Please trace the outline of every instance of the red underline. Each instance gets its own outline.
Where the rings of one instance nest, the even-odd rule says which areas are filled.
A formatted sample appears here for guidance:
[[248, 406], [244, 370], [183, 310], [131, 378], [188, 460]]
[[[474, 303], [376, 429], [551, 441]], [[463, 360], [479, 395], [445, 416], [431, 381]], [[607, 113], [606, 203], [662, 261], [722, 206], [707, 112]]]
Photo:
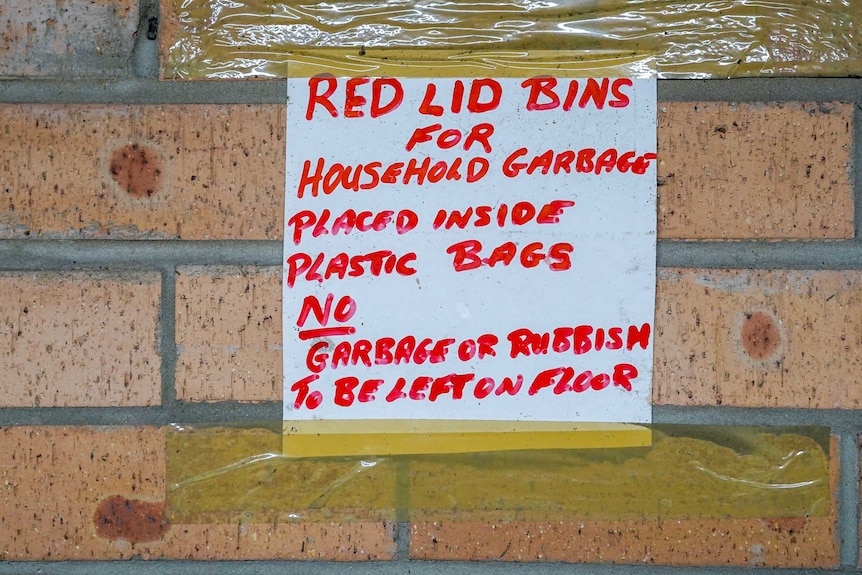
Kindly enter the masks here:
[[298, 334], [300, 340], [306, 340], [321, 337], [349, 335], [355, 333], [355, 328], [351, 326], [339, 326], [335, 327], [329, 327], [305, 330], [299, 331]]

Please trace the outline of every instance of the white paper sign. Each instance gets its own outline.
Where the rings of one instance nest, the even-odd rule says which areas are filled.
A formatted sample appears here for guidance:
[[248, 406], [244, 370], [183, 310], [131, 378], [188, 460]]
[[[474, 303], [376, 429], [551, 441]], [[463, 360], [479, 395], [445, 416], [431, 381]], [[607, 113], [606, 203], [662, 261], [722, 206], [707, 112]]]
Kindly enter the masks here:
[[288, 102], [283, 314], [284, 338], [284, 419], [438, 419], [624, 422], [643, 423], [651, 420], [652, 328], [654, 315], [656, 215], [656, 79], [536, 77], [528, 78], [340, 78], [320, 76], [288, 80]]

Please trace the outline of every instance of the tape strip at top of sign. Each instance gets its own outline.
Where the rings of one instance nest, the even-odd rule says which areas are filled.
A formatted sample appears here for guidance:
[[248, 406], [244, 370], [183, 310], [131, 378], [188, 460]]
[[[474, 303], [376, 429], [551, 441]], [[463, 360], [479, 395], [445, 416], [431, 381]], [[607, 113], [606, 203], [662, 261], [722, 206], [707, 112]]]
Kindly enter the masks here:
[[289, 54], [287, 78], [298, 78], [329, 74], [340, 77], [417, 77], [424, 78], [491, 77], [525, 77], [550, 74], [560, 77], [623, 77], [648, 79], [657, 77], [655, 60], [653, 56], [637, 52], [598, 50], [588, 52], [557, 50], [488, 50], [461, 52], [448, 49], [422, 49], [368, 48], [357, 51], [337, 49], [317, 49], [312, 52], [294, 51]]
[[285, 452], [296, 456], [467, 451], [505, 449], [642, 445], [650, 442], [651, 405], [656, 235], [656, 82], [647, 60], [611, 58], [607, 69], [571, 54], [494, 55], [485, 53], [456, 66], [416, 68], [415, 63], [389, 61], [369, 72], [302, 66], [288, 80], [287, 148], [283, 293]]

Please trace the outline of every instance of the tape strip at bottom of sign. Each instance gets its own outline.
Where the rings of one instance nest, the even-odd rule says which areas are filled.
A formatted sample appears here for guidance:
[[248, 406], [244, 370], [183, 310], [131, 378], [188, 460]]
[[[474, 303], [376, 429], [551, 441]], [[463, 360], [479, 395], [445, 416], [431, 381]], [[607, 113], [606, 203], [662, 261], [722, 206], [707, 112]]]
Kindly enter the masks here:
[[647, 427], [629, 424], [540, 422], [476, 421], [452, 420], [382, 420], [364, 421], [342, 420], [310, 420], [284, 423], [283, 453], [290, 457], [386, 455], [487, 452], [506, 450], [643, 447], [651, 444], [651, 431]]
[[[336, 429], [298, 429], [284, 436], [280, 421], [244, 427], [174, 426], [167, 438], [169, 519], [175, 523], [265, 523], [307, 521], [408, 521], [611, 520], [790, 517], [826, 516], [832, 511], [830, 441], [828, 428], [799, 427], [777, 428], [653, 425], [634, 430], [569, 432], [538, 427], [500, 450], [493, 442], [513, 434], [503, 429], [477, 435], [454, 427], [444, 435], [453, 452], [431, 451], [429, 445], [438, 448], [444, 443], [426, 442], [422, 433], [411, 435], [417, 447], [412, 454], [391, 454], [407, 434], [389, 443], [388, 455], [383, 455], [382, 428], [369, 433], [339, 434]], [[610, 441], [627, 440], [602, 447], [596, 445], [603, 432]], [[580, 447], [568, 436], [584, 433]], [[317, 448], [329, 449], [332, 455], [313, 454]], [[535, 445], [527, 445], [529, 437], [535, 434]], [[652, 441], [636, 441], [651, 436]]]

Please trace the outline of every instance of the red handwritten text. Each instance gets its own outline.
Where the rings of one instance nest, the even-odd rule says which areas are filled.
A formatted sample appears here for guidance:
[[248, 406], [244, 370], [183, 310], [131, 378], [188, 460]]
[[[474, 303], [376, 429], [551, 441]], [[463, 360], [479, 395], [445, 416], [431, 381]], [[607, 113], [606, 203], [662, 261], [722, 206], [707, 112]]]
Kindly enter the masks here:
[[508, 156], [503, 163], [502, 171], [505, 176], [512, 178], [524, 172], [530, 176], [537, 172], [544, 176], [549, 173], [558, 174], [562, 172], [571, 173], [574, 165], [574, 171], [578, 173], [592, 173], [599, 175], [604, 172], [609, 173], [615, 170], [620, 173], [631, 172], [638, 175], [645, 174], [652, 160], [657, 158], [655, 153], [648, 152], [638, 155], [635, 151], [620, 152], [613, 147], [599, 153], [593, 148], [585, 148], [577, 151], [567, 150], [560, 152], [549, 150], [534, 155], [527, 161], [518, 161], [529, 153], [528, 148], [519, 148]]
[[360, 232], [377, 231], [383, 231], [394, 220], [396, 232], [400, 235], [415, 229], [418, 223], [418, 216], [414, 211], [405, 209], [397, 212], [390, 210], [385, 210], [378, 212], [346, 210], [330, 222], [331, 212], [325, 208], [319, 215], [312, 211], [306, 210], [301, 211], [288, 218], [287, 226], [293, 228], [293, 240], [295, 244], [299, 245], [304, 231], [313, 227], [312, 236], [317, 237], [330, 234], [335, 235], [343, 231], [345, 235], [351, 233], [354, 229]]
[[460, 272], [477, 269], [483, 266], [493, 267], [498, 264], [508, 266], [514, 261], [518, 261], [523, 268], [535, 268], [543, 261], [547, 259], [549, 268], [554, 271], [563, 271], [571, 268], [571, 262], [570, 255], [574, 248], [570, 243], [562, 242], [551, 245], [546, 251], [543, 242], [531, 242], [520, 248], [513, 242], [506, 242], [492, 249], [488, 256], [482, 258], [483, 245], [479, 240], [471, 239], [456, 243], [447, 248], [446, 253], [453, 255], [453, 266], [456, 272]]
[[[341, 407], [349, 407], [355, 403], [366, 403], [376, 401], [381, 390], [387, 393], [382, 398], [388, 403], [404, 400], [435, 402], [444, 397], [458, 401], [468, 395], [480, 400], [503, 396], [516, 396], [522, 393], [533, 396], [546, 391], [558, 396], [568, 393], [598, 392], [611, 388], [617, 388], [630, 393], [633, 388], [632, 382], [639, 376], [638, 368], [628, 363], [619, 363], [614, 366], [611, 373], [595, 372], [588, 370], [579, 371], [567, 365], [541, 371], [526, 385], [527, 381], [522, 374], [496, 379], [489, 377], [479, 377], [473, 373], [450, 373], [439, 377], [421, 376], [410, 379], [402, 377], [396, 379], [394, 384], [386, 385], [386, 380], [376, 378], [363, 381], [354, 376], [347, 376], [336, 379], [332, 384], [334, 391], [333, 403]], [[321, 392], [310, 392], [309, 384], [317, 380], [319, 375], [310, 375], [292, 385], [291, 390], [299, 393], [294, 404], [298, 410], [304, 402], [309, 409], [315, 409], [319, 404], [320, 396], [314, 396], [313, 403], [305, 399]]]
[[603, 349], [616, 350], [624, 348], [629, 351], [638, 346], [645, 350], [649, 345], [651, 329], [650, 323], [645, 323], [640, 326], [632, 325], [628, 326], [624, 341], [622, 327], [598, 328], [588, 325], [582, 325], [575, 327], [559, 327], [550, 332], [537, 333], [525, 328], [518, 329], [509, 333], [507, 338], [511, 345], [510, 358], [533, 355], [546, 354], [550, 351], [558, 353], [571, 352], [577, 355], [593, 350], [598, 351]]
[[578, 80], [570, 80], [565, 91], [565, 96], [561, 99], [557, 93], [558, 79], [551, 77], [534, 77], [524, 80], [520, 85], [524, 88], [529, 89], [528, 98], [525, 106], [527, 110], [532, 111], [552, 110], [561, 107], [565, 111], [569, 111], [577, 101], [578, 107], [585, 108], [591, 105], [600, 110], [607, 104], [613, 108], [619, 108], [628, 107], [631, 98], [625, 93], [624, 88], [631, 88], [633, 84], [632, 80], [625, 78], [619, 78], [612, 81], [608, 78], [597, 79], [591, 78], [587, 80], [578, 100], [580, 86]]
[[334, 278], [343, 280], [347, 277], [357, 277], [367, 274], [377, 277], [383, 275], [395, 273], [402, 276], [414, 275], [416, 271], [411, 265], [418, 258], [414, 251], [399, 256], [388, 250], [379, 250], [365, 254], [352, 256], [343, 252], [331, 257], [322, 252], [313, 257], [308, 254], [300, 252], [290, 255], [285, 261], [287, 286], [293, 287], [298, 278], [320, 282]]
[[432, 228], [437, 229], [443, 227], [448, 230], [454, 227], [465, 229], [471, 221], [474, 227], [483, 227], [493, 224], [503, 227], [509, 223], [521, 226], [533, 221], [539, 224], [557, 224], [564, 209], [575, 205], [575, 201], [567, 200], [554, 200], [545, 204], [538, 210], [531, 202], [525, 201], [517, 202], [510, 208], [508, 204], [502, 203], [495, 206], [489, 206], [485, 205], [467, 208], [463, 211], [442, 209], [438, 211], [433, 221]]
[[429, 156], [422, 159], [411, 158], [406, 162], [395, 162], [384, 166], [380, 161], [346, 166], [337, 162], [327, 166], [324, 158], [318, 158], [313, 169], [311, 160], [304, 161], [302, 172], [297, 189], [297, 198], [303, 198], [309, 186], [311, 196], [316, 197], [322, 192], [328, 195], [339, 189], [356, 191], [373, 189], [382, 184], [398, 184], [407, 185], [413, 183], [420, 185], [444, 181], [458, 181], [463, 178], [468, 183], [473, 183], [486, 175], [490, 166], [489, 161], [482, 157], [474, 157], [466, 160], [460, 157], [449, 161], [432, 161]]
[[413, 134], [406, 144], [406, 150], [411, 151], [417, 144], [432, 141], [432, 134], [438, 131], [442, 131], [436, 138], [436, 145], [442, 149], [450, 149], [459, 144], [464, 139], [463, 150], [470, 150], [474, 143], [480, 144], [486, 153], [493, 151], [489, 139], [494, 132], [494, 125], [487, 123], [482, 123], [472, 127], [465, 139], [461, 130], [457, 128], [450, 128], [442, 130], [442, 124], [435, 124], [414, 130]]
[[[377, 78], [372, 81], [367, 77], [357, 77], [346, 80], [345, 91], [345, 99], [342, 109], [342, 113], [345, 118], [358, 118], [366, 115], [362, 109], [368, 102], [367, 98], [356, 93], [357, 89], [364, 84], [371, 83], [371, 99], [369, 112], [371, 117], [376, 118], [391, 112], [398, 108], [403, 99], [404, 91], [400, 82], [394, 78]], [[317, 107], [321, 106], [333, 117], [338, 117], [338, 111], [331, 98], [337, 89], [339, 80], [331, 75], [320, 75], [308, 79], [309, 97], [306, 112], [306, 120], [312, 120]], [[390, 92], [388, 100], [384, 103], [383, 88], [389, 88]]]
[[[467, 111], [476, 114], [494, 110], [499, 106], [502, 96], [502, 86], [498, 81], [490, 78], [479, 78], [471, 81], [469, 92], [465, 101], [465, 87], [463, 81], [456, 80], [453, 87], [451, 101], [448, 106], [449, 111], [456, 114], [460, 113], [466, 104]], [[427, 85], [423, 99], [418, 110], [423, 115], [442, 116], [444, 112], [444, 106], [434, 102], [437, 94], [437, 85], [432, 82]]]
[[495, 347], [499, 340], [494, 334], [484, 334], [476, 339], [466, 339], [455, 345], [456, 340], [452, 338], [435, 339], [427, 338], [419, 339], [411, 335], [405, 336], [398, 340], [390, 337], [385, 337], [372, 341], [365, 339], [359, 339], [354, 342], [342, 341], [334, 345], [324, 340], [316, 342], [310, 346], [306, 356], [306, 366], [312, 373], [319, 373], [328, 367], [332, 370], [342, 366], [362, 364], [366, 366], [411, 363], [419, 365], [427, 362], [434, 364], [444, 362], [452, 349], [460, 361], [468, 361], [496, 355]]

